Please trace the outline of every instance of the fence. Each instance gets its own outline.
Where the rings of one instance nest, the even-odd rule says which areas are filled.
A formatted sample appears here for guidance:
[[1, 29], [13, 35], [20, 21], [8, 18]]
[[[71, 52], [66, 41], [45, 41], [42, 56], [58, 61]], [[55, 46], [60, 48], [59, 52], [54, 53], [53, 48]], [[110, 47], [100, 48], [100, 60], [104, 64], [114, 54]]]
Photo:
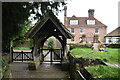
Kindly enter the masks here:
[[41, 49], [43, 53], [44, 57], [44, 61], [47, 62], [62, 62], [63, 56], [63, 49]]
[[30, 52], [26, 52], [22, 51], [18, 52], [20, 51], [13, 51], [12, 47], [11, 49], [12, 57], [12, 62], [15, 61], [23, 61], [21, 62], [26, 61], [33, 61], [33, 55], [32, 51]]
[[[68, 55], [68, 59], [70, 64], [70, 78], [73, 80], [89, 80], [93, 79], [91, 74], [85, 69], [83, 64], [82, 59], [74, 57], [69, 51]], [[78, 59], [79, 59], [79, 60], [78, 61]]]

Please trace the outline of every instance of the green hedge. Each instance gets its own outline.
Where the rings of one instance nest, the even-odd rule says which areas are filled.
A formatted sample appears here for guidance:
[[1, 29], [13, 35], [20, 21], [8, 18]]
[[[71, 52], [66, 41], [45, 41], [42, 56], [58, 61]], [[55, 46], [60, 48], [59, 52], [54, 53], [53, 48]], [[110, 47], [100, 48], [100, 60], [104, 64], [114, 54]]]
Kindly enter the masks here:
[[69, 43], [68, 45], [70, 46], [70, 50], [74, 48], [91, 48], [92, 46], [92, 44], [87, 44], [89, 43], [84, 44], [78, 43], [74, 44], [76, 43]]
[[105, 47], [112, 48], [120, 48], [120, 44], [103, 44], [107, 46]]

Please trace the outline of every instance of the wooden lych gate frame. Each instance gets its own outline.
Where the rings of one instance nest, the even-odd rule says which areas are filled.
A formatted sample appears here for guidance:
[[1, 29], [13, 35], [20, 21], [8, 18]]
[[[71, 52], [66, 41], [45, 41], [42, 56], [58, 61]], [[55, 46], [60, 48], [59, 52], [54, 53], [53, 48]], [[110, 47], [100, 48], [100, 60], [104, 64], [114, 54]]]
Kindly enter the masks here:
[[[42, 51], [45, 50], [43, 51], [48, 50], [46, 54], [43, 56], [45, 58], [49, 53], [50, 55], [50, 60], [44, 60], [44, 62], [62, 62], [63, 57], [62, 59], [63, 56], [63, 52], [62, 51], [64, 50], [60, 49], [42, 49]], [[53, 57], [53, 55], [56, 56], [56, 58], [60, 59], [58, 60], [54, 60], [55, 57]], [[55, 50], [60, 51], [58, 54], [54, 51], [57, 51]]]
[[71, 35], [68, 29], [60, 22], [54, 14], [53, 12], [49, 11], [47, 12], [46, 13], [44, 17], [43, 15], [43, 18], [36, 23], [35, 26], [30, 29], [26, 35], [27, 38], [30, 38], [34, 40], [34, 47], [33, 51], [34, 61], [37, 61], [37, 57], [40, 56], [42, 56], [42, 51], [44, 43], [49, 37], [53, 36], [57, 39], [58, 39], [61, 44], [62, 48], [62, 57], [61, 61], [65, 55], [66, 45], [67, 38], [68, 39], [74, 38], [73, 37], [72, 33]]

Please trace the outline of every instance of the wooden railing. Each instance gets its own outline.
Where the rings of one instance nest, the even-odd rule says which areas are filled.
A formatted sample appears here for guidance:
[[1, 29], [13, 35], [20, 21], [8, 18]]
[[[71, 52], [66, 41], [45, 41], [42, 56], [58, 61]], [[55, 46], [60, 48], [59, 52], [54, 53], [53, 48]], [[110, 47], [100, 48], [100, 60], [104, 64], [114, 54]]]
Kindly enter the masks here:
[[[46, 61], [44, 60], [45, 62], [62, 62], [63, 59], [63, 49], [41, 49], [42, 53], [43, 53], [44, 57], [45, 58], [47, 55], [50, 54], [50, 61]], [[44, 51], [46, 51], [44, 52]], [[55, 60], [55, 59], [57, 59]], [[45, 53], [46, 52], [46, 53]]]
[[70, 78], [73, 80], [89, 80], [93, 79], [91, 74], [85, 69], [82, 61], [81, 62], [82, 59], [74, 57], [70, 52], [69, 52], [67, 56], [68, 56], [68, 58], [70, 66], [69, 73], [70, 71]]
[[22, 51], [13, 51], [12, 47], [11, 50], [12, 48], [11, 52], [12, 56], [11, 54], [12, 58], [12, 62], [15, 61], [33, 61], [33, 55], [32, 51], [30, 52], [28, 52], [24, 51], [26, 52]]

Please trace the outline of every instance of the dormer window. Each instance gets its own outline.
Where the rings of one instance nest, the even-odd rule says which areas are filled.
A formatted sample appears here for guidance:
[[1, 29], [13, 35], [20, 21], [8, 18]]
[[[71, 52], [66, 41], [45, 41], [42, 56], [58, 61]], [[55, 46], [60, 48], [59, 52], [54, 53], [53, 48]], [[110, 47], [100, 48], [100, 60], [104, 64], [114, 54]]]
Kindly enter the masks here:
[[90, 25], [95, 25], [95, 20], [87, 20], [87, 24]]
[[70, 20], [70, 25], [78, 25], [78, 20]]

